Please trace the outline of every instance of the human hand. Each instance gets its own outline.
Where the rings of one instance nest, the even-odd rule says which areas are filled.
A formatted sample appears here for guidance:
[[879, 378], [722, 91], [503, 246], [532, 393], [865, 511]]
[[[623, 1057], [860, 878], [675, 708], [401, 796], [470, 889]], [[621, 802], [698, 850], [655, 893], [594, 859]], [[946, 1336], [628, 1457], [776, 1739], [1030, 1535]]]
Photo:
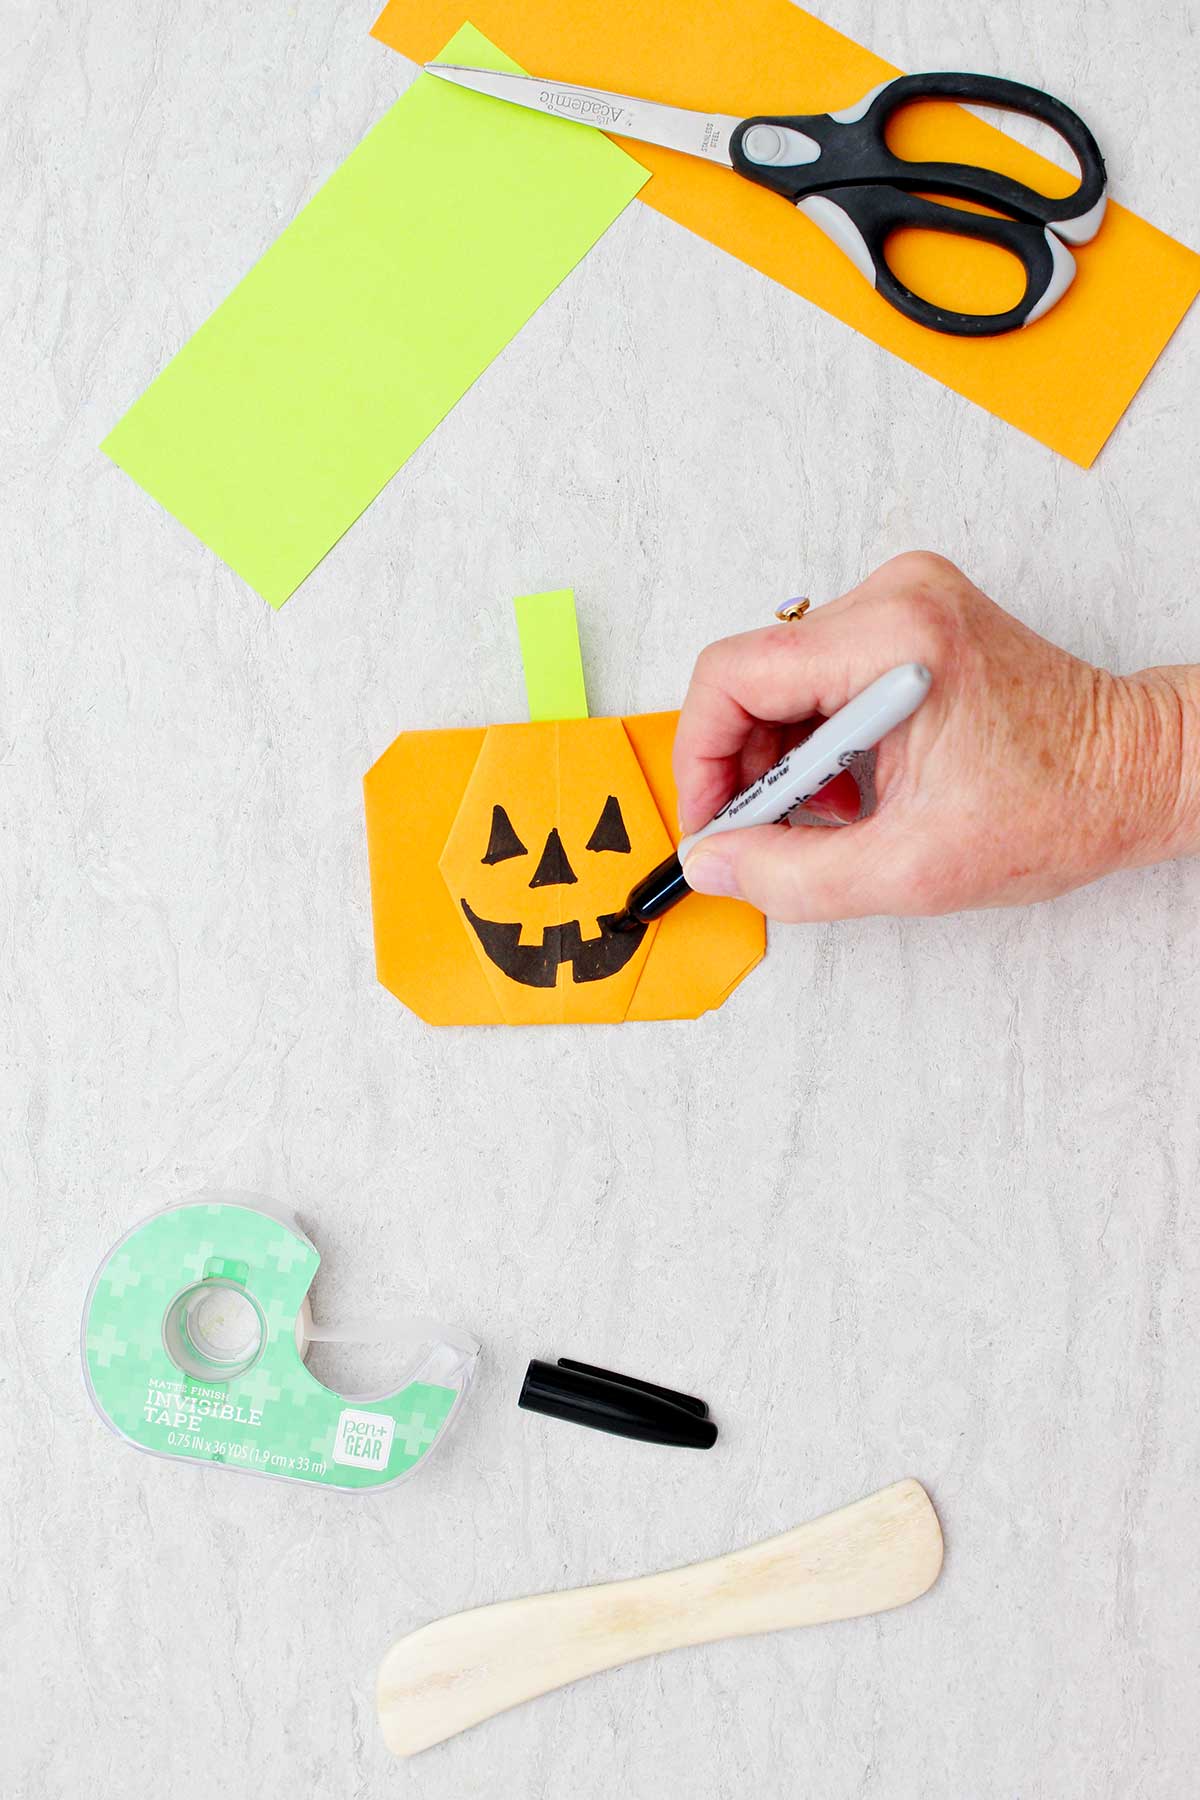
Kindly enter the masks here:
[[698, 892], [741, 895], [777, 921], [814, 921], [879, 914], [926, 915], [1047, 899], [1121, 867], [1131, 867], [1200, 848], [1200, 670], [1160, 669], [1121, 679], [1088, 664], [1047, 642], [988, 599], [954, 565], [927, 553], [910, 553], [885, 564], [858, 587], [793, 624], [774, 625], [714, 643], [699, 655], [679, 721], [674, 754], [682, 831], [694, 832], [800, 739], [816, 714], [830, 715], [890, 667], [919, 660], [934, 673], [931, 694], [913, 718], [885, 738], [876, 755], [876, 811], [841, 830], [768, 826], [713, 835], [695, 848], [684, 866], [689, 885]]

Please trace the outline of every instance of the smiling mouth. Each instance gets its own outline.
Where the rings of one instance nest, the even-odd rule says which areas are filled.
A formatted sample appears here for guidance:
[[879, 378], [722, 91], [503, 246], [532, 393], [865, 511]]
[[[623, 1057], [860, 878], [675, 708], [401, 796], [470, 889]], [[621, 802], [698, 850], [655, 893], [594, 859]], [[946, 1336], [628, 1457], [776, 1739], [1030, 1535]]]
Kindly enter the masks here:
[[545, 927], [541, 944], [522, 945], [519, 940], [521, 928], [518, 923], [497, 923], [479, 917], [464, 898], [461, 906], [488, 958], [510, 979], [531, 987], [554, 988], [560, 965], [570, 963], [574, 983], [598, 981], [618, 973], [631, 960], [647, 929], [642, 923], [634, 931], [615, 933], [609, 927], [618, 914], [599, 915], [600, 936], [584, 940], [578, 920]]

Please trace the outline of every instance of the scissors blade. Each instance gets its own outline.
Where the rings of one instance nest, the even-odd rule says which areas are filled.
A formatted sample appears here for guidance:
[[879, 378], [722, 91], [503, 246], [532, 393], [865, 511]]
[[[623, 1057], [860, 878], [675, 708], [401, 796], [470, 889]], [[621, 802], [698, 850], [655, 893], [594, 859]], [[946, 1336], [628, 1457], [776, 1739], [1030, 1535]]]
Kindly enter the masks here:
[[699, 113], [593, 89], [485, 69], [433, 62], [425, 65], [425, 71], [451, 83], [554, 117], [569, 119], [626, 137], [695, 155], [725, 167], [733, 167], [728, 145], [733, 131], [742, 119], [724, 115]]

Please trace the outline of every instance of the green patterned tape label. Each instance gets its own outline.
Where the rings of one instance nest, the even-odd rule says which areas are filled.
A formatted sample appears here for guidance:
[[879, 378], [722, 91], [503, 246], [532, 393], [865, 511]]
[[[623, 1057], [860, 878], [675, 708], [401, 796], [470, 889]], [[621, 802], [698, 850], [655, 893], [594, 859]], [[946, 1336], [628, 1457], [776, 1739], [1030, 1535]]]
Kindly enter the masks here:
[[[227, 1202], [194, 1202], [167, 1209], [138, 1226], [110, 1252], [96, 1277], [84, 1314], [83, 1349], [87, 1384], [100, 1414], [115, 1431], [150, 1453], [353, 1490], [381, 1487], [402, 1478], [427, 1454], [450, 1420], [473, 1372], [474, 1356], [445, 1345], [432, 1345], [404, 1388], [383, 1398], [350, 1401], [321, 1384], [304, 1365], [297, 1343], [297, 1319], [320, 1262], [317, 1251], [297, 1227], [253, 1206]], [[237, 1365], [229, 1379], [220, 1379], [221, 1357], [227, 1353]], [[233, 1316], [239, 1299], [251, 1332]]]

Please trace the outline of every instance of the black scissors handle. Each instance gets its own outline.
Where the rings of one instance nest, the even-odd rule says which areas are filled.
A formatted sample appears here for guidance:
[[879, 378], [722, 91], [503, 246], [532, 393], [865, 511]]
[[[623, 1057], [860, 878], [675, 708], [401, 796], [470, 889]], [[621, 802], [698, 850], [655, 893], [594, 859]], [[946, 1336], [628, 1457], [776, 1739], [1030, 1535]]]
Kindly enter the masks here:
[[[1041, 316], [1069, 285], [1075, 266], [1066, 245], [1088, 242], [1101, 225], [1106, 199], [1106, 172], [1096, 140], [1084, 121], [1061, 101], [1040, 90], [1001, 78], [950, 72], [897, 77], [837, 114], [756, 117], [742, 121], [731, 136], [730, 155], [736, 171], [799, 205], [847, 252], [885, 299], [916, 322], [955, 336], [989, 336], [1015, 329]], [[886, 123], [900, 108], [923, 98], [962, 101], [1024, 113], [1047, 124], [1064, 139], [1080, 166], [1080, 185], [1066, 197], [1052, 197], [999, 172], [966, 164], [911, 161], [895, 156], [886, 143]], [[997, 314], [968, 314], [941, 308], [911, 292], [886, 264], [886, 239], [907, 226], [993, 242], [1018, 258], [1026, 273], [1026, 290], [1017, 305]], [[1008, 217], [971, 213], [918, 197], [929, 192], [997, 208]]]
[[[1047, 313], [1069, 286], [1075, 274], [1075, 260], [1067, 248], [1047, 226], [959, 210], [891, 187], [851, 187], [801, 200], [797, 205], [846, 253], [886, 301], [914, 322], [941, 333], [965, 337], [992, 337], [1021, 328]], [[894, 233], [905, 228], [932, 230], [995, 244], [1015, 257], [1025, 271], [1025, 286], [1018, 303], [1004, 311], [987, 314], [964, 313], [944, 308], [909, 289], [887, 261], [887, 242]]]

